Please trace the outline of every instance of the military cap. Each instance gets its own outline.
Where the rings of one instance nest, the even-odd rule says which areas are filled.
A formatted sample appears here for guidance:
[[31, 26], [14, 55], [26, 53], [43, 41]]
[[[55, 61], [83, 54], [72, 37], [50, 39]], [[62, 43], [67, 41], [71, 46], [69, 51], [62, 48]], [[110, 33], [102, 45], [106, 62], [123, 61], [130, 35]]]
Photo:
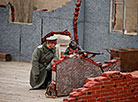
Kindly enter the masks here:
[[78, 47], [76, 42], [75, 41], [71, 41], [69, 44], [69, 47], [73, 49], [74, 50]]
[[56, 43], [57, 42], [57, 38], [53, 36], [51, 36], [47, 38], [46, 39], [47, 42]]

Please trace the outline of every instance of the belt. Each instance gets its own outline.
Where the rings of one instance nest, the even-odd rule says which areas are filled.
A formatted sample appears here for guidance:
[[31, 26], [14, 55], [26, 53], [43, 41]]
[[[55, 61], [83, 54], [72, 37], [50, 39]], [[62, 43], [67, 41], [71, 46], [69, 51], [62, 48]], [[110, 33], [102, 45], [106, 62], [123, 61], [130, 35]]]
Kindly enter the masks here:
[[48, 64], [45, 62], [38, 62], [41, 64]]

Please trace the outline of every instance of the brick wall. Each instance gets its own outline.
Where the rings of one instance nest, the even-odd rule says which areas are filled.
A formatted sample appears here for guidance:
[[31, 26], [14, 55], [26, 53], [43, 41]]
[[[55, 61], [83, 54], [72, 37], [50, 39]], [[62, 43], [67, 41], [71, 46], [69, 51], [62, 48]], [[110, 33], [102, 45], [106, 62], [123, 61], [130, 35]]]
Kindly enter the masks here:
[[102, 74], [103, 75], [95, 78], [87, 78], [86, 81], [85, 85], [82, 88], [74, 89], [73, 92], [70, 93], [68, 98], [64, 99], [63, 102], [136, 102], [138, 99], [138, 76], [132, 75], [128, 73], [122, 73], [118, 71], [114, 71], [110, 72], [106, 72]]
[[[91, 59], [87, 58], [85, 58], [81, 55], [75, 54], [77, 55], [65, 56], [60, 56], [62, 57], [58, 60], [54, 60], [52, 66], [52, 84], [48, 87], [50, 87], [50, 91], [52, 92], [51, 96], [62, 96], [69, 95], [70, 92], [72, 92], [72, 89], [82, 87], [85, 83], [85, 79], [86, 81], [86, 82], [92, 78], [97, 77], [102, 75], [102, 72], [113, 71], [120, 71], [120, 60], [119, 58], [113, 59], [109, 61], [106, 61], [103, 65], [99, 62], [95, 62]], [[87, 81], [86, 79], [87, 77]], [[56, 91], [56, 95], [55, 93]], [[89, 77], [91, 78], [88, 78]], [[54, 87], [56, 88], [53, 88]]]

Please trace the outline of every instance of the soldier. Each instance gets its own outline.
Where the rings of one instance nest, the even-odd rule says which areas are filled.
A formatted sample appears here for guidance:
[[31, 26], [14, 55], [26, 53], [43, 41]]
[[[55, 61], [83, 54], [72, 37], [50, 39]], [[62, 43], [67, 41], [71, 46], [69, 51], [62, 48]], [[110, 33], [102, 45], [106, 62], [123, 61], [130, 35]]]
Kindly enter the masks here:
[[[78, 52], [82, 51], [85, 51], [80, 47], [82, 46], [76, 45], [78, 44], [74, 41], [71, 41], [69, 44], [69, 48], [68, 46], [64, 54], [64, 55], [68, 55], [75, 54], [76, 53], [77, 54], [81, 54]], [[83, 52], [82, 56], [83, 54], [83, 57], [88, 57], [88, 54], [84, 52]]]
[[46, 39], [46, 42], [45, 42], [41, 45], [37, 47], [34, 51], [32, 55], [32, 68], [30, 74], [30, 84], [32, 87], [32, 89], [39, 89], [46, 88], [51, 81], [51, 76], [52, 72], [51, 65], [53, 59], [57, 59], [56, 53], [56, 49], [55, 47], [57, 42], [57, 38], [56, 38], [52, 36]]

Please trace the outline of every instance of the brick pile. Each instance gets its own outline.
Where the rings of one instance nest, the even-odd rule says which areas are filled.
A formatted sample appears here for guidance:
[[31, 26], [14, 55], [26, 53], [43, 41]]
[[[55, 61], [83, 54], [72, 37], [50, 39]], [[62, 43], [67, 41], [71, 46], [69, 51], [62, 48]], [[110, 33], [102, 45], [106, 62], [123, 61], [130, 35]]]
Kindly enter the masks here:
[[120, 65], [121, 67], [120, 58], [115, 58], [117, 59], [114, 59], [104, 62], [105, 63], [101, 66], [104, 71], [104, 72], [109, 71], [121, 71], [121, 69]]
[[12, 59], [10, 54], [6, 53], [0, 53], [0, 61], [11, 61], [11, 59]]
[[138, 98], [138, 76], [132, 75], [129, 73], [122, 73], [118, 71], [111, 71], [101, 74], [103, 75], [98, 77], [92, 78], [88, 78], [87, 77], [86, 82], [83, 87], [77, 89], [73, 89], [73, 93], [72, 91], [67, 98], [62, 101], [65, 102], [137, 102]]

